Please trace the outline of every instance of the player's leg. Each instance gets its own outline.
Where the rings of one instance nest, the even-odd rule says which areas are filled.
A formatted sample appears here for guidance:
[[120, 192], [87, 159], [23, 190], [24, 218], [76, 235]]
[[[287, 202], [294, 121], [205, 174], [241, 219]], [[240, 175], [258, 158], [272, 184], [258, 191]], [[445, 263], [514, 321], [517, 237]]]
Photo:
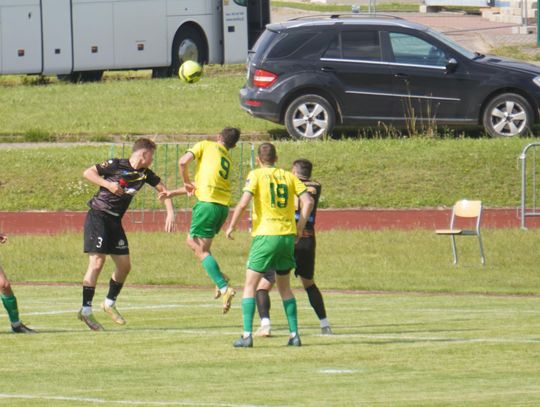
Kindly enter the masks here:
[[295, 235], [289, 235], [287, 236], [278, 236], [275, 252], [276, 260], [274, 265], [276, 269], [276, 281], [280, 295], [282, 300], [289, 327], [290, 335], [288, 343], [289, 346], [301, 346], [301, 342], [298, 333], [297, 308], [296, 300], [290, 286], [290, 270], [296, 267], [294, 256]]
[[218, 288], [223, 301], [223, 313], [227, 313], [230, 308], [232, 299], [236, 292], [228, 285], [229, 278], [222, 273], [218, 263], [210, 251], [214, 236], [218, 233], [227, 218], [228, 212], [228, 207], [217, 204], [205, 202], [197, 202], [192, 211], [192, 221], [189, 235], [187, 239], [187, 244], [201, 261], [203, 267], [210, 278]]
[[295, 275], [300, 277], [303, 286], [308, 296], [309, 301], [319, 320], [322, 334], [332, 334], [332, 332], [328, 321], [324, 302], [322, 294], [314, 281], [315, 259], [315, 239], [311, 237], [307, 238], [303, 238], [295, 245], [295, 258], [297, 266], [295, 270]]
[[103, 327], [95, 318], [92, 311], [92, 305], [98, 278], [104, 266], [107, 254], [110, 252], [109, 247], [113, 245], [110, 243], [111, 234], [111, 223], [110, 219], [112, 216], [99, 211], [90, 209], [87, 214], [84, 227], [84, 252], [88, 254], [89, 260], [87, 270], [83, 279], [82, 306], [78, 313], [78, 318], [82, 321], [92, 330], [103, 330]]
[[20, 321], [17, 300], [14, 294], [9, 281], [4, 271], [0, 265], [0, 295], [4, 306], [8, 314], [9, 319], [11, 324], [11, 328], [14, 333], [31, 333], [35, 332], [35, 331], [27, 327]]
[[102, 253], [88, 253], [89, 261], [87, 270], [83, 279], [82, 306], [78, 314], [78, 318], [82, 321], [92, 330], [98, 331], [103, 329], [102, 325], [94, 317], [92, 310], [92, 305], [98, 278], [104, 266], [106, 258], [106, 254]]
[[253, 343], [252, 337], [253, 327], [253, 320], [256, 306], [255, 293], [258, 285], [263, 275], [263, 273], [252, 270], [248, 268], [246, 271], [246, 275], [243, 294], [242, 303], [243, 329], [243, 334], [238, 340], [233, 343], [233, 347], [252, 347]]
[[246, 275], [242, 303], [242, 311], [244, 332], [240, 339], [233, 343], [233, 347], [252, 347], [253, 342], [252, 338], [253, 320], [256, 304], [256, 290], [265, 272], [270, 269], [270, 265], [272, 261], [275, 250], [275, 239], [271, 236], [255, 236], [252, 240], [248, 257]]
[[284, 309], [288, 323], [290, 334], [288, 344], [290, 346], [301, 346], [300, 339], [298, 333], [297, 306], [296, 300], [290, 286], [290, 270], [281, 270], [276, 272], [276, 281], [279, 292], [283, 302]]
[[109, 289], [106, 298], [102, 304], [102, 308], [111, 318], [116, 324], [125, 325], [126, 321], [116, 308], [116, 301], [131, 269], [130, 257], [128, 253], [127, 255], [111, 255], [116, 267], [116, 268], [109, 282]]
[[255, 334], [255, 336], [266, 337], [271, 336], [271, 330], [270, 313], [271, 303], [269, 293], [275, 282], [275, 270], [268, 270], [263, 276], [258, 285], [256, 293], [256, 300], [259, 316], [261, 321], [261, 325]]

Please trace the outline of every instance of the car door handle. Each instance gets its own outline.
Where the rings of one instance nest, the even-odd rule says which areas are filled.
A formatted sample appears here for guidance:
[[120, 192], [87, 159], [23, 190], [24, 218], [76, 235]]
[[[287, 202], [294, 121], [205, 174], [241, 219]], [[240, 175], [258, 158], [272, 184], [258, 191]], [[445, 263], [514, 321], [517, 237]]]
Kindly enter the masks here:
[[408, 78], [408, 75], [403, 73], [398, 73], [393, 75], [395, 76], [393, 77], [403, 79]]
[[321, 66], [321, 71], [326, 72], [333, 72], [331, 73], [335, 72], [335, 69], [331, 67], [323, 66], [322, 68]]

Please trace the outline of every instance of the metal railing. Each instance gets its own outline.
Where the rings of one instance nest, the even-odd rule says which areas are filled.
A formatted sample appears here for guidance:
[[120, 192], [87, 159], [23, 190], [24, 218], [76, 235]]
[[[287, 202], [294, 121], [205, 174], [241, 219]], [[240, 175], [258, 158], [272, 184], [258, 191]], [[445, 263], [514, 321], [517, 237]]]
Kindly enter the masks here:
[[[537, 181], [536, 158], [536, 148], [540, 146], [540, 143], [530, 143], [524, 147], [519, 157], [521, 164], [521, 202], [520, 211], [521, 229], [526, 229], [526, 217], [540, 216], [540, 213], [537, 209]], [[530, 149], [532, 149], [532, 161], [530, 173], [531, 202], [531, 206], [527, 210], [527, 192], [528, 188], [527, 159], [527, 155]]]

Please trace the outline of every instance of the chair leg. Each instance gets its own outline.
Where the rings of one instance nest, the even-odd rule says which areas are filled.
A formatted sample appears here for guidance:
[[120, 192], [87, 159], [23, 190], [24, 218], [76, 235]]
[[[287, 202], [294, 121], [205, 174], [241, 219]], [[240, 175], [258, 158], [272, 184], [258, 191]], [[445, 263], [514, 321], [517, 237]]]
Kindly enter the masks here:
[[485, 257], [484, 252], [483, 245], [480, 233], [478, 233], [477, 236], [478, 236], [480, 252], [481, 256], [481, 261], [482, 265], [485, 265]]
[[451, 236], [452, 242], [452, 251], [454, 260], [453, 263], [455, 265], [457, 265], [458, 261], [457, 249], [456, 245], [455, 236], [453, 235]]

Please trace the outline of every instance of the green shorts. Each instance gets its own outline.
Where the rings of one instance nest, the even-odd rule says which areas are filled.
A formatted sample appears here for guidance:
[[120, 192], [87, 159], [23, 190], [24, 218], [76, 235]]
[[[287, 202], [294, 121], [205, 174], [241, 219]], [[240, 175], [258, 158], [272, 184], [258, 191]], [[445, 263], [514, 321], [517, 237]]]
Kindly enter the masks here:
[[247, 268], [257, 272], [263, 273], [270, 269], [281, 271], [289, 271], [296, 267], [294, 255], [295, 235], [279, 235], [277, 236], [255, 236], [252, 241], [247, 264]]
[[198, 201], [192, 209], [192, 217], [190, 229], [190, 237], [212, 238], [217, 234], [225, 222], [227, 218], [229, 210], [228, 206], [210, 202]]

